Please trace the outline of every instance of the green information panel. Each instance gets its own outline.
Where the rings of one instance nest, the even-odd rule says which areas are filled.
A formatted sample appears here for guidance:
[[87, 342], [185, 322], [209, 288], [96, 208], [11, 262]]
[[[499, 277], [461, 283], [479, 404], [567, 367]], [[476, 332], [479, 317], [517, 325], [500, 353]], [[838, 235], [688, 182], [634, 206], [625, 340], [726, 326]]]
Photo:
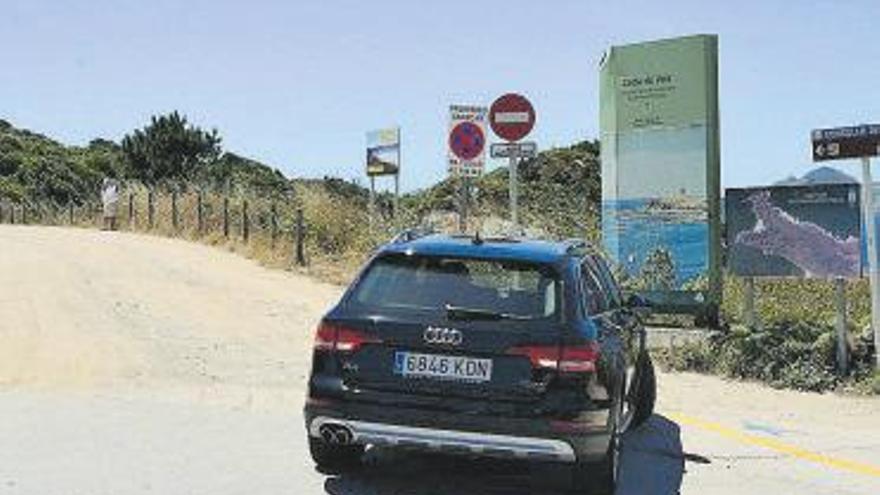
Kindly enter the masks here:
[[646, 296], [660, 311], [693, 313], [715, 320], [721, 295], [720, 252], [720, 202], [717, 73], [717, 37], [709, 34], [609, 48], [600, 67], [600, 119], [602, 150], [602, 226], [604, 247], [621, 268], [625, 286]]

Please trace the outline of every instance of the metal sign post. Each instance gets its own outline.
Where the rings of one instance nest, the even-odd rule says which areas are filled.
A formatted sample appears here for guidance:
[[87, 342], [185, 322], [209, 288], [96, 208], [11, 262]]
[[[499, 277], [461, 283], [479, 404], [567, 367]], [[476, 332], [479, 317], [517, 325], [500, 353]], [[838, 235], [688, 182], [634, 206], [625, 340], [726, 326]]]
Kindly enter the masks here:
[[866, 238], [871, 298], [871, 324], [875, 346], [875, 367], [880, 370], [880, 276], [878, 254], [876, 242], [877, 238], [873, 197], [873, 187], [870, 157], [880, 155], [880, 124], [864, 124], [855, 126], [813, 130], [812, 135], [812, 153], [814, 162], [822, 161], [860, 158], [862, 165], [862, 207]]
[[755, 282], [753, 277], [746, 277], [744, 280], [745, 284], [744, 289], [744, 320], [748, 328], [752, 330], [757, 329], [759, 325], [755, 305]]
[[874, 219], [873, 186], [869, 157], [862, 157], [863, 185], [863, 216], [866, 227], [867, 254], [869, 259], [869, 275], [871, 298], [871, 319], [874, 338], [876, 368], [880, 369], [880, 271], [878, 271], [878, 257], [876, 241], [876, 228]]
[[368, 205], [369, 227], [370, 232], [372, 232], [374, 223], [375, 209], [375, 176], [370, 176], [370, 185]]
[[519, 235], [518, 202], [518, 189], [517, 172], [518, 158], [521, 154], [520, 146], [516, 142], [527, 136], [535, 124], [536, 114], [534, 108], [527, 98], [521, 95], [513, 93], [508, 93], [496, 99], [491, 106], [489, 112], [490, 126], [495, 134], [506, 141], [503, 151], [500, 146], [497, 153], [509, 153], [509, 191], [510, 205], [511, 235]]
[[840, 277], [835, 278], [835, 297], [836, 319], [835, 323], [836, 331], [836, 354], [837, 368], [839, 375], [844, 376], [848, 373], [848, 360], [847, 318], [846, 316], [847, 308], [845, 292], [846, 284], [845, 278]]
[[517, 151], [516, 147], [512, 147], [511, 149], [509, 161], [509, 197], [511, 217], [511, 234], [515, 235], [519, 234], [518, 221], [518, 204]]
[[394, 194], [393, 211], [393, 215], [392, 215], [395, 220], [399, 220], [399, 174], [394, 174]]
[[470, 196], [470, 176], [464, 175], [461, 177], [460, 200], [459, 211], [460, 211], [459, 218], [459, 233], [466, 233], [468, 224]]
[[398, 169], [397, 173], [394, 174], [394, 192], [393, 215], [394, 220], [397, 224], [396, 227], [399, 228], [399, 188], [400, 166], [402, 163], [402, 142], [401, 138], [400, 127], [397, 127], [397, 147]]

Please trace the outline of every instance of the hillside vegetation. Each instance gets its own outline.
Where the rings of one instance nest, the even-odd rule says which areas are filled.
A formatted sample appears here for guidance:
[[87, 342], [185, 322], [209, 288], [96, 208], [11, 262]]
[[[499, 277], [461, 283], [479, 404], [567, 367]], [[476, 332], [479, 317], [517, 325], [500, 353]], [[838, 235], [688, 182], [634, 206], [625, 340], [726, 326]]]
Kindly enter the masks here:
[[150, 124], [125, 136], [120, 143], [101, 138], [93, 139], [87, 146], [66, 146], [43, 135], [14, 127], [11, 123], [0, 119], [0, 200], [29, 203], [82, 204], [96, 200], [102, 178], [109, 177], [141, 183], [149, 186], [185, 188], [229, 187], [278, 192], [289, 189], [290, 181], [275, 168], [221, 149], [221, 140], [216, 130], [208, 132], [190, 124], [176, 112], [165, 116], [153, 117]]
[[[405, 227], [427, 227], [444, 231], [457, 230], [459, 206], [462, 200], [460, 180], [447, 179], [425, 189], [402, 195], [399, 212], [393, 212], [393, 197], [388, 193], [378, 193], [372, 223], [369, 208], [369, 190], [355, 183], [334, 177], [312, 179], [287, 177], [276, 168], [222, 148], [222, 136], [217, 129], [206, 130], [187, 121], [185, 117], [175, 112], [152, 117], [144, 127], [129, 132], [118, 142], [98, 137], [85, 146], [67, 146], [43, 135], [0, 121], [0, 207], [29, 208], [33, 220], [57, 224], [71, 207], [92, 212], [99, 202], [99, 186], [104, 177], [121, 179], [127, 192], [136, 195], [135, 208], [145, 217], [147, 189], [155, 192], [157, 215], [170, 214], [170, 193], [178, 194], [185, 221], [195, 222], [196, 192], [202, 191], [210, 215], [223, 207], [217, 195], [228, 197], [235, 214], [247, 199], [258, 227], [269, 225], [268, 211], [274, 211], [281, 232], [291, 234], [297, 209], [304, 210], [311, 259], [335, 266], [333, 279], [341, 280], [350, 275], [374, 247]], [[598, 143], [587, 141], [568, 147], [547, 150], [519, 165], [521, 223], [528, 231], [554, 237], [579, 237], [598, 238], [598, 209], [600, 194]], [[473, 181], [470, 197], [468, 231], [480, 230], [495, 234], [508, 230], [508, 169], [500, 167]], [[175, 234], [169, 227], [156, 227], [158, 232]]]
[[[155, 116], [144, 128], [131, 131], [119, 143], [98, 137], [85, 146], [67, 146], [43, 135], [15, 127], [0, 119], [0, 200], [31, 203], [82, 204], [96, 200], [102, 178], [110, 177], [155, 188], [184, 190], [195, 189], [235, 191], [243, 194], [291, 196], [297, 186], [319, 191], [362, 211], [367, 207], [368, 190], [358, 185], [338, 178], [300, 179], [287, 177], [276, 168], [222, 149], [222, 138], [216, 129], [207, 131], [189, 123], [185, 117], [175, 112], [167, 115]], [[519, 167], [521, 217], [524, 224], [554, 236], [597, 236], [600, 191], [598, 142], [585, 141], [572, 146], [543, 151], [534, 159], [523, 161]], [[429, 188], [404, 195], [401, 200], [400, 226], [430, 222], [439, 215], [456, 213], [462, 197], [460, 183], [454, 179], [447, 179]], [[475, 219], [486, 217], [506, 218], [508, 214], [507, 168], [499, 168], [473, 181], [470, 210]], [[386, 192], [377, 197], [377, 214], [386, 222], [393, 216], [393, 198]]]

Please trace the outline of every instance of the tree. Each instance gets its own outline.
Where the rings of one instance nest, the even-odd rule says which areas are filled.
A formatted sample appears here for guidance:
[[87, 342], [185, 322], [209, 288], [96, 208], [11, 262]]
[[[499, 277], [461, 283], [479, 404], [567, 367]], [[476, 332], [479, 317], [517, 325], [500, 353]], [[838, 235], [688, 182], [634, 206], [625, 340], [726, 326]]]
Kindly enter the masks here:
[[641, 283], [641, 288], [651, 290], [674, 290], [676, 287], [676, 271], [674, 261], [671, 252], [667, 249], [663, 247], [655, 247], [648, 255], [642, 266], [639, 278]]
[[218, 158], [221, 152], [220, 143], [221, 139], [215, 129], [208, 132], [190, 124], [175, 111], [170, 114], [161, 116], [153, 116], [149, 125], [124, 137], [122, 141], [123, 155], [131, 175], [147, 184], [154, 184], [167, 181], [185, 181], [194, 177], [203, 169]]
[[287, 178], [278, 170], [259, 162], [230, 152], [225, 152], [217, 159], [201, 169], [195, 177], [195, 182], [203, 187], [212, 186], [219, 189], [224, 188], [239, 188], [252, 191], [262, 196], [269, 195], [285, 194], [291, 190], [291, 186]]

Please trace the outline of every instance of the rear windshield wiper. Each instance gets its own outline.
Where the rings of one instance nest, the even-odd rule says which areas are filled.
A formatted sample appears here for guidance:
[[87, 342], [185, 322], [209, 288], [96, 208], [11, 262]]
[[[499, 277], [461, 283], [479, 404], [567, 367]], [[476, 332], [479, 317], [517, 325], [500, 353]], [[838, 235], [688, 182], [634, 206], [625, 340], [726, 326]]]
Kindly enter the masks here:
[[479, 308], [472, 308], [447, 304], [445, 307], [448, 319], [467, 320], [531, 320], [537, 318], [533, 316], [526, 316], [509, 313], [496, 312], [491, 310]]

